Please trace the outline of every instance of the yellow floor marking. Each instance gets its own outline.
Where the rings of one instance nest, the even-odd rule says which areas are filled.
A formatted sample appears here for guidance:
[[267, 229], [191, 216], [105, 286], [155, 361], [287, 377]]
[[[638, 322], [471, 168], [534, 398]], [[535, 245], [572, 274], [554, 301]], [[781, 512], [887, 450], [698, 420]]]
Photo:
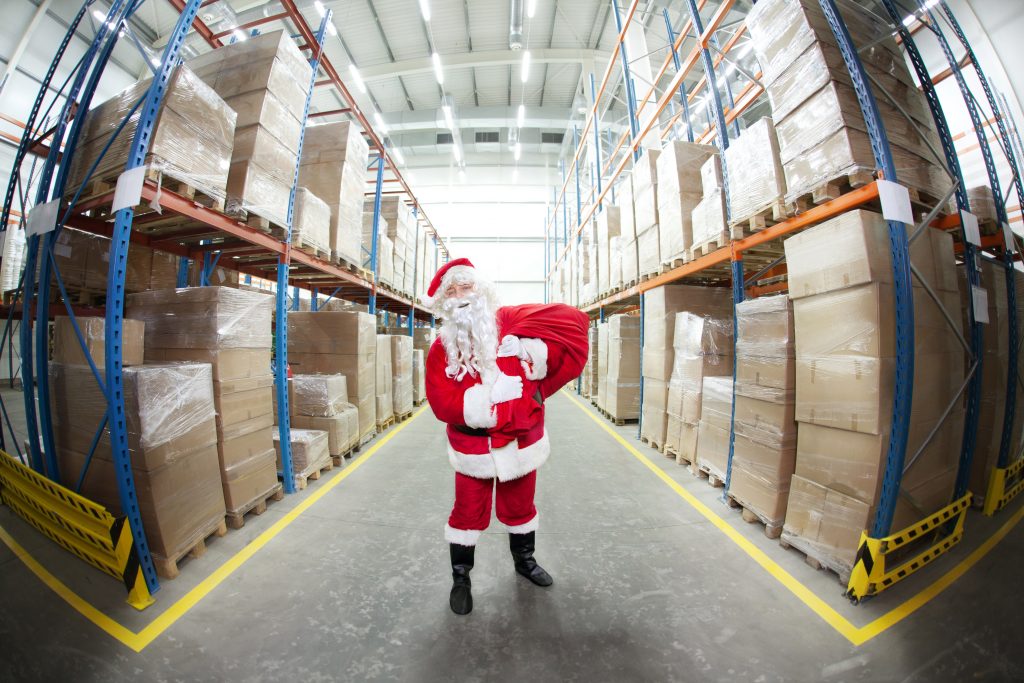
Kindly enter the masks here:
[[877, 636], [910, 615], [944, 590], [979, 561], [1018, 524], [1024, 515], [1024, 505], [996, 532], [980, 546], [948, 572], [901, 604], [862, 627], [855, 626], [806, 586], [796, 579], [725, 520], [710, 509], [628, 442], [606, 422], [566, 391], [562, 393], [696, 510], [721, 531], [741, 549], [827, 623], [857, 647]]
[[426, 404], [410, 418], [378, 441], [365, 453], [346, 466], [340, 473], [314, 492], [219, 567], [140, 631], [135, 633], [103, 613], [69, 588], [39, 563], [0, 526], [0, 538], [35, 575], [73, 608], [98, 627], [136, 652], [140, 652], [172, 625], [263, 547], [313, 505], [342, 482], [427, 409]]

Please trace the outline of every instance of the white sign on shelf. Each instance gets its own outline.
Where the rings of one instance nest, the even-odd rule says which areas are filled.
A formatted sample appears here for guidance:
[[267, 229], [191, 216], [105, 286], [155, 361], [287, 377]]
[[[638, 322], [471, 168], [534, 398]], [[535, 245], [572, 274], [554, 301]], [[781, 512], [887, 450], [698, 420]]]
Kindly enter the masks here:
[[976, 322], [988, 324], [990, 322], [988, 312], [988, 300], [987, 291], [984, 287], [978, 286], [972, 286], [974, 313]]
[[142, 190], [148, 166], [142, 165], [124, 172], [118, 178], [111, 208], [113, 212], [128, 208], [133, 208], [141, 202]]
[[914, 218], [908, 189], [904, 186], [894, 182], [885, 180], [878, 180], [877, 183], [883, 216], [886, 220], [902, 222], [909, 225], [914, 225]]
[[56, 226], [60, 204], [60, 198], [42, 204], [38, 204], [30, 210], [26, 224], [26, 237], [45, 234], [54, 230]]
[[978, 220], [974, 214], [966, 211], [961, 211], [961, 219], [966, 239], [969, 243], [981, 247], [981, 239]]
[[1005, 246], [1008, 252], [1012, 253], [1016, 251], [1016, 245], [1014, 235], [1015, 235], [1008, 223], [1004, 222], [1002, 226]]

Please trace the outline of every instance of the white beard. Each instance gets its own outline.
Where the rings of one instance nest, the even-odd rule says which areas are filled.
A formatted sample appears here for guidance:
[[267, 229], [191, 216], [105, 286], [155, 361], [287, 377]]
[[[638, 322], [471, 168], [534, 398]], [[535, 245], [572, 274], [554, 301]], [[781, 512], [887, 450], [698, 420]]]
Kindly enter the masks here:
[[498, 340], [498, 334], [495, 311], [488, 296], [475, 292], [461, 298], [446, 299], [442, 305], [441, 315], [443, 322], [440, 331], [440, 337], [447, 353], [446, 375], [460, 381], [468, 374], [472, 377], [480, 375], [485, 383], [493, 382], [498, 372], [496, 363]]

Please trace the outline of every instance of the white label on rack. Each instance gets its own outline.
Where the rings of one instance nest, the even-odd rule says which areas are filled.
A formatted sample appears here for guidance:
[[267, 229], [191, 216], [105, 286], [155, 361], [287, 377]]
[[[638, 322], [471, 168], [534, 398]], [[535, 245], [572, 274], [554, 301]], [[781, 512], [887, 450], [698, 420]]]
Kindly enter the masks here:
[[26, 229], [26, 237], [34, 235], [41, 235], [54, 230], [56, 226], [60, 203], [60, 199], [55, 199], [48, 202], [37, 205], [30, 210], [27, 220]]
[[4, 255], [4, 250], [6, 243], [6, 238], [9, 230], [14, 229], [13, 227], [8, 227], [8, 230], [0, 231], [0, 256]]
[[143, 165], [126, 171], [119, 176], [112, 202], [112, 211], [117, 211], [126, 208], [131, 208], [141, 203], [141, 197], [147, 166]]
[[978, 221], [977, 217], [972, 213], [965, 211], [961, 211], [961, 219], [966, 239], [968, 242], [977, 246], [981, 246], [981, 239]]
[[988, 312], [988, 300], [987, 291], [984, 287], [978, 286], [972, 286], [974, 313], [976, 322], [988, 324], [990, 322]]
[[54, 254], [63, 258], [70, 258], [72, 255], [72, 246], [65, 244], [56, 244], [53, 248]]
[[902, 222], [909, 225], [914, 225], [914, 218], [908, 188], [897, 183], [885, 180], [878, 180], [877, 183], [883, 216], [886, 220]]
[[225, 279], [225, 273], [223, 268], [218, 268], [217, 270], [218, 280], [219, 282], [223, 282]]
[[1014, 235], [1014, 233], [1008, 223], [1003, 222], [1002, 226], [1005, 246], [1008, 252], [1012, 253], [1016, 251], [1016, 245]]

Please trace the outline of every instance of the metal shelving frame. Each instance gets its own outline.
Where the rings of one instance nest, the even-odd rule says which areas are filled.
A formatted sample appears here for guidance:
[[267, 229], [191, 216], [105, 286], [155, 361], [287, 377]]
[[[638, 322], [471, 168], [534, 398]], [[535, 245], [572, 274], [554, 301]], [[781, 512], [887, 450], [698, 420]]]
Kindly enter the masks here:
[[[291, 227], [298, 176], [298, 159], [293, 176], [285, 238], [280, 240], [148, 180], [143, 181], [140, 200], [161, 202], [164, 217], [175, 214], [186, 219], [190, 227], [172, 235], [150, 236], [131, 229], [153, 217], [136, 217], [131, 207], [115, 211], [113, 223], [92, 216], [93, 210], [111, 205], [114, 190], [79, 202], [98, 160], [72, 200], [67, 204], [67, 171], [84, 117], [75, 113], [88, 111], [121, 27], [146, 0], [114, 0], [88, 48], [59, 89], [50, 88], [68, 45], [92, 4], [85, 1], [71, 23], [44, 78], [20, 139], [0, 221], [3, 230], [14, 216], [28, 215], [27, 227], [42, 226], [40, 233], [30, 235], [20, 301], [8, 307], [3, 343], [7, 344], [12, 318], [23, 319], [20, 336], [29, 464], [38, 472], [61, 484], [54, 442], [48, 383], [48, 321], [55, 314], [67, 314], [108, 405], [107, 416], [98, 427], [83, 471], [73, 478], [79, 488], [104, 428], [109, 428], [121, 506], [132, 532], [139, 563], [150, 593], [160, 590], [140, 517], [129, 455], [122, 383], [121, 344], [127, 259], [130, 245], [140, 245], [181, 256], [178, 285], [186, 285], [190, 261], [202, 262], [202, 280], [219, 264], [248, 276], [276, 280], [275, 377], [278, 407], [285, 491], [294, 492], [286, 387], [288, 287], [293, 287], [291, 303], [297, 310], [299, 286], [313, 292], [318, 305], [320, 288], [355, 302], [365, 301], [373, 314], [377, 308], [407, 314], [411, 336], [416, 320], [433, 322], [430, 312], [400, 294], [377, 290], [377, 268], [368, 276], [291, 248]], [[382, 194], [403, 194], [413, 205], [417, 222], [417, 247], [421, 222], [433, 240], [436, 264], [439, 253], [449, 258], [445, 243], [423, 212], [383, 144], [334, 70], [322, 48], [332, 13], [326, 11], [315, 34], [292, 0], [281, 0], [286, 11], [245, 25], [249, 29], [275, 21], [291, 22], [305, 41], [313, 71], [302, 123], [303, 137], [314, 87], [335, 87], [349, 103], [348, 109], [320, 114], [346, 114], [360, 122], [376, 154], [377, 178], [374, 190], [376, 227]], [[98, 309], [70, 305], [52, 250], [64, 225], [107, 237], [111, 239], [106, 306]], [[192, 27], [215, 49], [222, 46], [221, 39], [196, 17], [203, 0], [169, 0], [181, 14], [168, 40], [148, 91], [131, 112], [140, 112], [137, 132], [132, 142], [126, 172], [144, 165], [148, 144], [166, 87], [180, 61], [180, 48]], [[81, 314], [105, 315], [105, 372], [100, 372], [87, 349], [75, 316]], [[37, 188], [31, 213], [28, 209], [21, 178], [22, 164], [32, 155], [44, 158], [43, 169], [33, 177]], [[64, 301], [63, 305], [39, 305], [50, 299], [51, 272]], [[382, 193], [385, 171], [403, 189]], [[40, 134], [55, 107], [59, 109], [56, 125]], [[5, 423], [21, 455], [10, 421]], [[127, 121], [127, 116], [110, 140], [119, 133]], [[50, 209], [49, 219], [36, 220]], [[46, 145], [48, 138], [63, 144]], [[316, 80], [321, 71], [328, 79]]]

